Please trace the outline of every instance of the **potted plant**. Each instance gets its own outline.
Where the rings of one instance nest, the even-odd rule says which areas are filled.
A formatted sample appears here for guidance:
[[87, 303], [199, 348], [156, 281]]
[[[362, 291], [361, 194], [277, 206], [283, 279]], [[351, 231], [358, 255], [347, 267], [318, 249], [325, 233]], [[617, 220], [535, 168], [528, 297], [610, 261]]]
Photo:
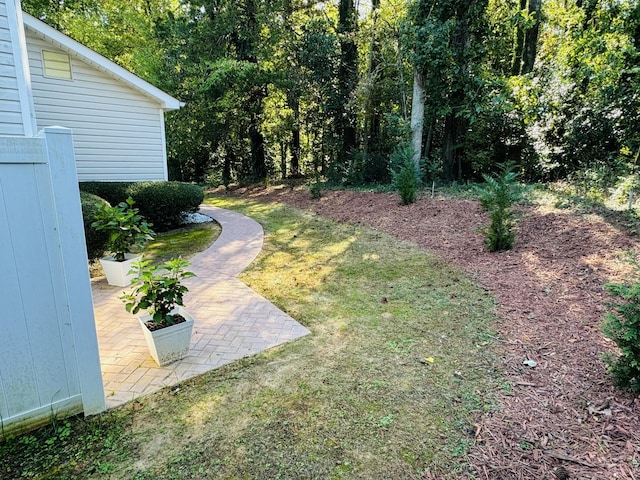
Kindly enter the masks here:
[[130, 285], [133, 277], [130, 273], [133, 263], [141, 257], [132, 253], [133, 248], [142, 249], [146, 242], [153, 239], [154, 231], [137, 209], [133, 207], [134, 201], [130, 196], [126, 201], [112, 207], [108, 205], [101, 205], [91, 226], [100, 231], [106, 231], [108, 235], [106, 246], [112, 255], [99, 259], [109, 284], [122, 287]]
[[138, 318], [151, 355], [161, 367], [185, 357], [189, 349], [194, 319], [183, 307], [183, 295], [189, 291], [181, 282], [185, 279], [196, 275], [184, 269], [190, 264], [181, 258], [174, 258], [160, 265], [153, 265], [150, 260], [142, 260], [134, 262], [132, 271], [134, 275], [132, 292], [123, 294], [120, 298], [125, 304], [126, 310], [131, 313], [136, 314], [141, 310], [147, 310], [149, 313]]

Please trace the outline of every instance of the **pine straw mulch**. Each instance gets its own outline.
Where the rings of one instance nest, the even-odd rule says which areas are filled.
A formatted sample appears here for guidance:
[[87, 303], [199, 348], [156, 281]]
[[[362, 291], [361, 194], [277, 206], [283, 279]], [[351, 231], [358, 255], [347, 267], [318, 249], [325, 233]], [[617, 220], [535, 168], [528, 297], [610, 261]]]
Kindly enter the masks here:
[[[640, 251], [640, 240], [604, 216], [528, 206], [521, 207], [515, 248], [509, 252], [487, 253], [477, 228], [487, 223], [487, 217], [476, 201], [426, 197], [409, 206], [399, 206], [397, 196], [390, 194], [343, 191], [324, 191], [321, 200], [312, 200], [307, 189], [281, 187], [238, 189], [233, 194], [265, 202], [280, 202], [337, 220], [371, 227], [413, 242], [456, 265], [475, 277], [481, 286], [492, 293], [497, 303], [498, 323], [496, 327], [500, 340], [501, 371], [510, 385], [498, 394], [498, 408], [478, 419], [474, 444], [468, 456], [478, 479], [640, 479], [640, 398], [613, 387], [601, 358], [602, 352], [614, 352], [614, 344], [603, 338], [599, 327], [610, 298], [603, 289], [604, 283], [628, 279], [632, 269], [624, 260], [629, 251]], [[538, 364], [532, 368], [522, 363], [531, 359]]]

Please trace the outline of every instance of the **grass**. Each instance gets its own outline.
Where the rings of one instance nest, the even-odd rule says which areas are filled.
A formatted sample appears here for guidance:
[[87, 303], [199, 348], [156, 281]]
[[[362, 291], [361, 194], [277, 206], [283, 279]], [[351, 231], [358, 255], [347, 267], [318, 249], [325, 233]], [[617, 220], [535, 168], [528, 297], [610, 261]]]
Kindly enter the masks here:
[[220, 226], [215, 222], [208, 222], [206, 223], [194, 224], [166, 232], [157, 234], [155, 239], [145, 247], [145, 256], [153, 259], [159, 262], [163, 262], [177, 256], [181, 256], [186, 259], [205, 249], [215, 241], [221, 232]]
[[[155, 263], [161, 263], [175, 257], [180, 256], [186, 260], [195, 254], [205, 249], [215, 241], [221, 232], [220, 226], [215, 222], [208, 222], [206, 223], [192, 224], [181, 228], [161, 233], [157, 233], [155, 239], [146, 245], [144, 251], [145, 257], [154, 260]], [[96, 277], [104, 275], [101, 264], [97, 261], [90, 265], [90, 271], [91, 277]]]
[[494, 370], [492, 321], [494, 304], [491, 298], [460, 272], [412, 245], [370, 229], [333, 223], [319, 217], [277, 205], [265, 205], [227, 198], [207, 200], [217, 206], [238, 210], [258, 220], [265, 227], [266, 241], [262, 254], [241, 279], [312, 330], [312, 335], [226, 366], [175, 387], [93, 418], [65, 421], [0, 444], [0, 478], [210, 479], [315, 478], [344, 479], [414, 478], [432, 472], [442, 478], [458, 478], [465, 467], [464, 456], [473, 439], [474, 416], [492, 407], [492, 393], [502, 385]]

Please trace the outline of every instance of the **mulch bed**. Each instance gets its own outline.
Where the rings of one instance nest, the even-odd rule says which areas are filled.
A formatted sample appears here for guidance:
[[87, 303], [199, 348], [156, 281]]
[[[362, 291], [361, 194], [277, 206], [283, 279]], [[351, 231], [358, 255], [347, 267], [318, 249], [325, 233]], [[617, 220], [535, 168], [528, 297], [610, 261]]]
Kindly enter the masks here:
[[[613, 352], [615, 346], [601, 335], [600, 325], [610, 299], [602, 287], [606, 282], [627, 280], [633, 269], [623, 260], [630, 251], [640, 252], [640, 240], [606, 216], [532, 207], [521, 207], [515, 248], [508, 252], [488, 253], [477, 229], [489, 221], [477, 201], [423, 197], [410, 206], [399, 206], [397, 195], [346, 191], [325, 191], [319, 200], [312, 200], [308, 190], [283, 187], [237, 189], [233, 194], [265, 202], [279, 202], [337, 220], [371, 227], [415, 243], [462, 269], [475, 278], [497, 300], [500, 370], [510, 386], [498, 394], [498, 408], [478, 418], [474, 445], [468, 456], [478, 478], [495, 480], [512, 479], [640, 479], [640, 399], [613, 386], [601, 358], [603, 352]], [[524, 365], [524, 360], [534, 360], [536, 367]]]

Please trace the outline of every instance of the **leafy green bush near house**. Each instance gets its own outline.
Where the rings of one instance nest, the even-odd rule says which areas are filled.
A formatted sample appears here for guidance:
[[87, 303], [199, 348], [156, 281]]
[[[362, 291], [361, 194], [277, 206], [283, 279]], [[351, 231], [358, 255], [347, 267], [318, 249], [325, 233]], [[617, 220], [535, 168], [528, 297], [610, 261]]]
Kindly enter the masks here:
[[140, 214], [154, 225], [154, 230], [158, 232], [168, 231], [181, 225], [183, 212], [196, 212], [204, 197], [202, 188], [197, 185], [174, 181], [146, 181], [142, 182], [80, 182], [80, 190], [102, 197], [112, 205], [116, 205], [124, 201], [130, 196], [134, 199]]
[[88, 261], [92, 262], [103, 256], [106, 249], [106, 244], [108, 237], [108, 233], [103, 231], [99, 231], [91, 227], [96, 215], [99, 210], [101, 205], [109, 206], [109, 204], [105, 199], [93, 194], [81, 191], [80, 195], [87, 252]]
[[141, 182], [132, 184], [127, 190], [129, 195], [133, 197], [140, 212], [149, 222], [153, 224], [156, 231], [166, 231], [181, 225], [183, 212], [195, 212], [203, 201], [204, 195], [201, 186], [180, 182], [171, 181], [167, 182]]
[[93, 181], [89, 182], [80, 182], [80, 190], [100, 197], [104, 199], [112, 205], [117, 205], [127, 199], [129, 195], [128, 193], [128, 189], [132, 184], [132, 182], [106, 182]]

